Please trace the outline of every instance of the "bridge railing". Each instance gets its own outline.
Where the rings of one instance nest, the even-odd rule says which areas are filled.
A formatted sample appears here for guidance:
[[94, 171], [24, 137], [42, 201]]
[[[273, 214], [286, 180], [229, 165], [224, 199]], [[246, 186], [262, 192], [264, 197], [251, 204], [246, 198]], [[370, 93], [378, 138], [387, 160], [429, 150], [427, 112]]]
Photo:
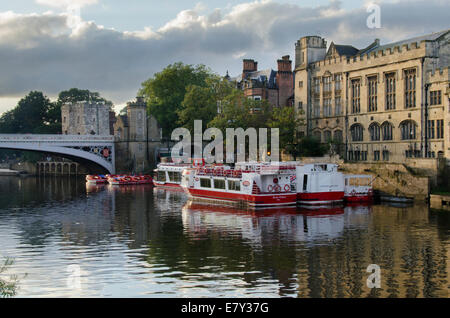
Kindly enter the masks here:
[[100, 136], [102, 135], [49, 135], [27, 134], [0, 134], [0, 142], [105, 142], [110, 143], [114, 142], [114, 136], [110, 135]]

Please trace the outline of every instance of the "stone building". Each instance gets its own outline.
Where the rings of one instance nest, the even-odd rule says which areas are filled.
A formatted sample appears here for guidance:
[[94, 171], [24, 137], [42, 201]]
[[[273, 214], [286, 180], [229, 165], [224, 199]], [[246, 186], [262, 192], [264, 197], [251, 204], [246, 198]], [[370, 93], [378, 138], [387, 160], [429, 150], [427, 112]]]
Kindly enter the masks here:
[[155, 117], [147, 115], [147, 106], [142, 97], [137, 97], [136, 101], [127, 103], [126, 108], [117, 117], [114, 126], [114, 133], [116, 144], [116, 167], [119, 171], [132, 172], [140, 172], [147, 171], [149, 167], [155, 164], [157, 160], [158, 150], [160, 146], [161, 136], [161, 131]]
[[272, 107], [292, 106], [293, 102], [293, 81], [292, 62], [289, 58], [288, 54], [277, 61], [278, 68], [277, 72], [271, 69], [262, 70], [258, 71], [258, 62], [251, 59], [243, 59], [243, 70], [241, 75], [231, 78], [227, 75], [228, 79], [235, 82], [237, 88], [242, 89], [245, 95], [256, 100], [268, 100]]
[[114, 113], [111, 108], [111, 106], [102, 102], [100, 103], [79, 102], [77, 103], [67, 103], [61, 106], [62, 126], [62, 133], [70, 135], [112, 135], [113, 133]]
[[364, 49], [358, 49], [352, 46], [331, 43], [327, 50], [327, 42], [319, 36], [306, 36], [297, 41], [295, 48], [295, 107], [306, 121], [306, 126], [299, 127], [300, 135], [311, 135], [324, 142], [331, 140], [341, 145], [339, 151], [349, 161], [385, 161], [402, 163], [412, 158], [428, 158], [443, 157], [450, 158], [450, 126], [449, 89], [450, 29], [381, 46], [378, 39]]

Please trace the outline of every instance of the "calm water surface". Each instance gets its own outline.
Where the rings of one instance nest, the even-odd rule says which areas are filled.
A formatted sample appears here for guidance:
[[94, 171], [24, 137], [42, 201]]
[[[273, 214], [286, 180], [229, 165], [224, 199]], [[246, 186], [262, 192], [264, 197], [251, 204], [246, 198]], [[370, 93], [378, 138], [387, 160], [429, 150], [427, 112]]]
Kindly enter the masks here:
[[[426, 206], [396, 207], [387, 205], [355, 206], [316, 211], [299, 210], [276, 210], [254, 213], [223, 207], [189, 202], [183, 192], [154, 189], [150, 186], [125, 186], [121, 187], [101, 186], [87, 187], [83, 179], [0, 177], [0, 257], [12, 257], [16, 261], [7, 274], [17, 274], [20, 279], [18, 297], [287, 297], [448, 297], [450, 268], [450, 212], [430, 212]], [[378, 264], [381, 269], [381, 289], [369, 289], [365, 283], [369, 275], [366, 271], [368, 264]], [[74, 273], [74, 264], [80, 271], [79, 285], [71, 284]]]

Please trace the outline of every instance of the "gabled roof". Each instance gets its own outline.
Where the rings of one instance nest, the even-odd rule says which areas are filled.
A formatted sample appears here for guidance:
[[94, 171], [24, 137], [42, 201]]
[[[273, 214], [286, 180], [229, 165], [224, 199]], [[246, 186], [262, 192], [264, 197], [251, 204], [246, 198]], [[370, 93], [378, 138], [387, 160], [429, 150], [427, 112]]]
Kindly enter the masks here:
[[340, 56], [352, 56], [356, 55], [359, 51], [360, 50], [350, 45], [339, 45], [332, 42], [327, 52], [328, 57], [332, 56], [336, 54]]

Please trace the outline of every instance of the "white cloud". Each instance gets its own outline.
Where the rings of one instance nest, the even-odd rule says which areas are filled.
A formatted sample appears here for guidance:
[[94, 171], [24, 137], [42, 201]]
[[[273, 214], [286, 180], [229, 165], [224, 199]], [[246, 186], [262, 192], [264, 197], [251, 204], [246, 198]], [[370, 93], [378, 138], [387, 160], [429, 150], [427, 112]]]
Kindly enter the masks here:
[[43, 5], [58, 8], [79, 7], [79, 8], [90, 5], [97, 4], [99, 0], [36, 0], [35, 3]]
[[[140, 87], [140, 83], [169, 64], [179, 61], [194, 64], [204, 63], [223, 75], [229, 69], [231, 76], [241, 73], [241, 58], [254, 58], [259, 61], [259, 68], [276, 67], [276, 59], [286, 54], [294, 55], [294, 44], [301, 36], [317, 34], [325, 37], [329, 43], [334, 42], [353, 45], [361, 48], [371, 43], [374, 38], [379, 38], [385, 43], [448, 28], [448, 4], [438, 0], [417, 0], [413, 2], [403, 1], [381, 2], [381, 29], [367, 29], [366, 24], [367, 14], [365, 6], [358, 9], [344, 10], [339, 1], [333, 1], [329, 4], [315, 7], [304, 7], [293, 4], [283, 4], [270, 1], [256, 1], [237, 5], [228, 9], [215, 9], [211, 14], [205, 14], [203, 5], [197, 5], [195, 9], [181, 11], [175, 18], [158, 29], [146, 28], [138, 31], [120, 32], [100, 26], [93, 22], [79, 21], [74, 28], [69, 22], [71, 15], [66, 13], [31, 14], [27, 15], [10, 12], [0, 12], [0, 98], [23, 96], [31, 90], [40, 90], [53, 97], [60, 91], [73, 87], [86, 88], [98, 91], [118, 104], [132, 99]], [[95, 0], [77, 1], [82, 5], [93, 4]], [[37, 0], [43, 3], [48, 0]]]

